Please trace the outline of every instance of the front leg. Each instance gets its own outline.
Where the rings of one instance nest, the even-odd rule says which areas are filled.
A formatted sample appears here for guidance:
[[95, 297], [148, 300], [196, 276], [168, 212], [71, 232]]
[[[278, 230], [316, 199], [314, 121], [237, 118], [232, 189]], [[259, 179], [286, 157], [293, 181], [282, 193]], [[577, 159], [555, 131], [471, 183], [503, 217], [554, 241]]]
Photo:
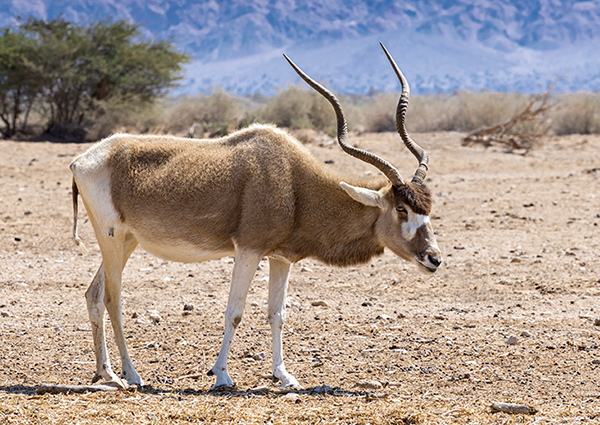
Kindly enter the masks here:
[[259, 263], [264, 255], [253, 252], [245, 251], [241, 248], [236, 248], [235, 261], [230, 288], [227, 307], [225, 314], [225, 331], [221, 348], [215, 364], [208, 373], [209, 376], [216, 375], [216, 382], [212, 389], [215, 389], [222, 386], [232, 386], [233, 382], [228, 373], [227, 368], [227, 360], [232, 340], [235, 334], [236, 329], [242, 318], [246, 299], [249, 288]]
[[283, 361], [282, 344], [282, 335], [286, 312], [285, 304], [287, 293], [288, 279], [291, 265], [290, 263], [279, 259], [269, 258], [270, 267], [269, 288], [268, 313], [268, 319], [271, 325], [273, 358], [273, 376], [277, 379], [281, 380], [281, 387], [298, 387], [300, 386], [296, 378], [287, 372]]

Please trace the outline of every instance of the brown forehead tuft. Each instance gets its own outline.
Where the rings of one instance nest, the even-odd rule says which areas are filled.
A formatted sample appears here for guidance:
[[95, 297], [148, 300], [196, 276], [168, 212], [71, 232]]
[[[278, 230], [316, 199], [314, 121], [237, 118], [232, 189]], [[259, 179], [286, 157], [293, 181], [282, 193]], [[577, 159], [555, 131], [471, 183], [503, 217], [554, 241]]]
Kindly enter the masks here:
[[423, 185], [419, 185], [409, 182], [400, 186], [394, 187], [394, 193], [397, 198], [412, 209], [415, 213], [423, 215], [429, 215], [432, 207], [432, 198], [431, 193], [427, 186]]

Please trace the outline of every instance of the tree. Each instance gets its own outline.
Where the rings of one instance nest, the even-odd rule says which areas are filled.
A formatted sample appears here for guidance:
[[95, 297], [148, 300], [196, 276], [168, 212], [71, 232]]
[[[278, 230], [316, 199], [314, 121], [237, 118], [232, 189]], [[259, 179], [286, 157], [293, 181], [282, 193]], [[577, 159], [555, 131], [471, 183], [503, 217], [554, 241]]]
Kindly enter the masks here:
[[18, 132], [25, 132], [29, 115], [40, 90], [40, 83], [35, 77], [35, 68], [30, 59], [32, 55], [32, 45], [22, 32], [5, 29], [0, 38], [0, 119], [5, 126], [0, 128], [0, 133], [6, 138], [12, 137]]
[[[150, 103], [176, 85], [176, 81], [181, 78], [182, 65], [190, 60], [187, 55], [177, 52], [169, 40], [153, 41], [144, 40], [138, 26], [124, 21], [113, 22], [108, 20], [97, 21], [87, 24], [72, 23], [60, 17], [47, 21], [30, 18], [20, 26], [18, 34], [30, 48], [25, 52], [26, 64], [15, 71], [16, 75], [35, 82], [36, 92], [41, 95], [41, 103], [47, 113], [48, 119], [45, 130], [60, 137], [68, 133], [77, 138], [84, 138], [83, 128], [91, 123], [96, 115], [104, 113], [111, 104], [127, 102], [138, 104]], [[4, 36], [2, 43], [10, 47], [13, 40]], [[15, 109], [13, 100], [11, 104], [17, 116], [21, 113], [21, 107]], [[5, 30], [5, 36], [14, 34], [9, 30]], [[0, 77], [13, 75], [7, 72]], [[3, 93], [10, 93], [0, 86]]]

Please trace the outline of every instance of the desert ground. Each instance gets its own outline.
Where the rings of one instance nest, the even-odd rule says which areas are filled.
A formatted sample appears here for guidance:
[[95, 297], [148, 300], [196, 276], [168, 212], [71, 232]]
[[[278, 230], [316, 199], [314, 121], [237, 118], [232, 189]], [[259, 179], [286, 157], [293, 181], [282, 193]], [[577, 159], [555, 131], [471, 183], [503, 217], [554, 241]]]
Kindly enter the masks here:
[[[89, 250], [86, 255], [72, 242], [71, 159], [91, 145], [0, 140], [0, 424], [102, 424], [231, 423], [266, 424], [321, 423], [361, 424], [528, 423], [600, 423], [600, 136], [549, 137], [526, 155], [503, 152], [501, 148], [462, 147], [460, 133], [432, 133], [412, 135], [431, 154], [427, 183], [434, 195], [432, 222], [445, 260], [437, 275], [427, 276], [389, 252], [365, 265], [343, 269], [306, 259], [292, 267], [283, 349], [287, 367], [303, 388], [284, 392], [271, 379], [271, 338], [266, 316], [268, 263], [265, 259], [256, 275], [229, 359], [229, 370], [236, 386], [211, 393], [214, 378], [205, 375], [216, 359], [222, 337], [228, 285], [233, 264], [231, 257], [195, 265], [166, 262], [137, 248], [125, 269], [123, 289], [124, 326], [131, 357], [147, 386], [131, 390], [74, 394], [36, 394], [40, 384], [89, 384], [95, 371], [93, 347], [84, 294], [101, 261], [93, 231], [80, 202], [79, 231]], [[395, 164], [406, 179], [410, 177], [418, 164], [393, 133], [352, 135], [351, 143], [381, 155]], [[373, 168], [344, 154], [337, 146], [322, 138], [305, 146], [328, 166], [356, 175], [375, 173]], [[493, 412], [490, 405], [501, 402], [530, 406], [530, 415]], [[121, 371], [118, 353], [110, 329], [107, 336], [114, 370]], [[195, 309], [184, 313], [184, 304], [191, 303]]]

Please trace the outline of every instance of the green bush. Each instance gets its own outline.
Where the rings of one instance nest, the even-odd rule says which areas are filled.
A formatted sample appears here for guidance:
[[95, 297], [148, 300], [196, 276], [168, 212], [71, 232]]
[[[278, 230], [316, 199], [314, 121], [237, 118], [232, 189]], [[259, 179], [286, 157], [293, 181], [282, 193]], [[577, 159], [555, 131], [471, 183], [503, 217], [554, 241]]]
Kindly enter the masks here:
[[[5, 28], [0, 43], [0, 83], [0, 98], [11, 104], [13, 117], [4, 121], [5, 128], [1, 131], [7, 136], [14, 134], [17, 121], [25, 122], [35, 100], [39, 105], [39, 109], [46, 117], [45, 129], [48, 133], [66, 138], [81, 139], [100, 117], [106, 117], [109, 109], [105, 105], [112, 106], [151, 103], [165, 94], [181, 76], [182, 64], [189, 60], [187, 56], [176, 51], [169, 40], [144, 41], [138, 26], [124, 21], [113, 22], [108, 20], [94, 22], [87, 24], [71, 23], [60, 17], [50, 21], [30, 18], [16, 29]], [[27, 84], [21, 84], [21, 91], [18, 85], [21, 80]]]

